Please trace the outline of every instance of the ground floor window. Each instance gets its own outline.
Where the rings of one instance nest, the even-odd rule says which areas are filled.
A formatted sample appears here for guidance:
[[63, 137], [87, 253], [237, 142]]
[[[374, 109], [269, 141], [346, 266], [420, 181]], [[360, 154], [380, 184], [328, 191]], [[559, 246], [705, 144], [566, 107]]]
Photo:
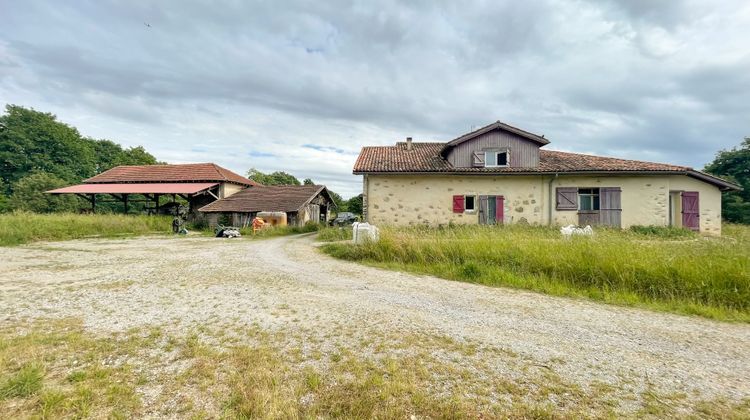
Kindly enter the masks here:
[[600, 209], [600, 197], [598, 188], [582, 188], [578, 190], [579, 210], [584, 211], [595, 211]]
[[465, 202], [464, 200], [465, 206], [464, 211], [475, 211], [476, 209], [476, 201], [475, 196], [470, 195], [466, 195], [468, 196], [465, 196]]

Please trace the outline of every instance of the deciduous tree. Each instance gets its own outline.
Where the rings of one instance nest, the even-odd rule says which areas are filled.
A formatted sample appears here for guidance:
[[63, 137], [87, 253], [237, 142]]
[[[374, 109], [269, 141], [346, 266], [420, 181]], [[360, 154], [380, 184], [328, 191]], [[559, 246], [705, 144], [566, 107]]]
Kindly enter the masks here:
[[714, 161], [705, 167], [706, 172], [722, 177], [736, 183], [742, 187], [743, 191], [731, 191], [723, 193], [722, 202], [722, 215], [724, 220], [737, 223], [750, 224], [750, 138], [745, 138], [738, 148], [736, 147], [730, 150], [723, 150], [719, 151]]

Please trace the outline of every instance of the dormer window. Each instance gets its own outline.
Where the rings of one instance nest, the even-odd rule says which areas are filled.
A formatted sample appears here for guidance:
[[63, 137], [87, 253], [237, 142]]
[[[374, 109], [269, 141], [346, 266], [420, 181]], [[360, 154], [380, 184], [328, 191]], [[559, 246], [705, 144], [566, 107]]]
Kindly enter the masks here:
[[485, 167], [508, 167], [508, 151], [485, 151]]

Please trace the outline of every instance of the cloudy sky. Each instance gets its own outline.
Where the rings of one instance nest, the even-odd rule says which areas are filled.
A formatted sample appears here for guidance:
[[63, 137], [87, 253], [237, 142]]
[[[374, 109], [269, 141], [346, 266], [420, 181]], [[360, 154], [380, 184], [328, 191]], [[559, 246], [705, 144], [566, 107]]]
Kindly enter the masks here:
[[584, 0], [580, 1], [384, 2], [263, 2], [113, 1], [30, 1], [0, 0], [0, 103], [13, 103], [52, 113], [90, 137], [112, 139], [126, 146], [143, 145], [158, 158], [171, 163], [212, 161], [243, 174], [252, 166], [265, 171], [282, 170], [326, 184], [346, 197], [359, 193], [360, 179], [350, 174], [353, 163], [362, 145], [385, 145], [412, 135], [416, 141], [445, 141], [497, 119], [545, 136], [553, 142], [546, 148], [700, 166], [711, 160], [717, 150], [738, 145], [750, 132], [750, 1], [718, 1]]

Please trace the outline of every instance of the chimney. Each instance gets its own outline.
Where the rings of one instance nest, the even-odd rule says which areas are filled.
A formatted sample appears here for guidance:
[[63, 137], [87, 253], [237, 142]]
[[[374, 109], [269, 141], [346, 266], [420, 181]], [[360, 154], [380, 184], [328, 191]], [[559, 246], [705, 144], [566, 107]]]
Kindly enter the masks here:
[[413, 148], [412, 141], [412, 137], [407, 137], [406, 140], [406, 146], [408, 151], [411, 151]]

